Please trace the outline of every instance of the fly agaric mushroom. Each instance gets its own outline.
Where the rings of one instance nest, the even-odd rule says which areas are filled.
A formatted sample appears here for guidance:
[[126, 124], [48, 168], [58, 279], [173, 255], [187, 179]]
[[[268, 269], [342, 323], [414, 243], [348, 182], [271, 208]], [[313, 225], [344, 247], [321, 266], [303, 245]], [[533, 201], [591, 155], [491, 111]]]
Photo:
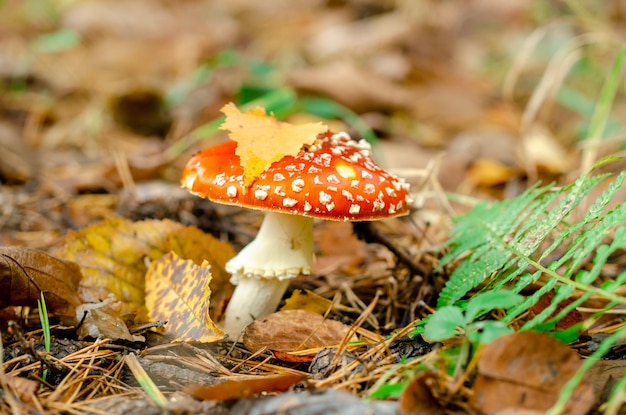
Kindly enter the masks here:
[[366, 221], [406, 215], [410, 207], [409, 185], [399, 178], [377, 166], [370, 156], [371, 147], [365, 140], [353, 141], [348, 134], [327, 132], [319, 135], [314, 144], [304, 148], [295, 156], [286, 156], [273, 163], [248, 186], [243, 183], [243, 169], [235, 152], [237, 143], [230, 141], [197, 153], [190, 159], [182, 173], [182, 186], [197, 195], [220, 203], [267, 211], [264, 220], [255, 239], [226, 264], [226, 270], [232, 275], [231, 282], [237, 286], [225, 312], [224, 330], [231, 336], [238, 336], [242, 329], [254, 319], [275, 311], [288, 286], [290, 279], [301, 274], [309, 275], [313, 266], [314, 250], [312, 227], [314, 218], [344, 221]]

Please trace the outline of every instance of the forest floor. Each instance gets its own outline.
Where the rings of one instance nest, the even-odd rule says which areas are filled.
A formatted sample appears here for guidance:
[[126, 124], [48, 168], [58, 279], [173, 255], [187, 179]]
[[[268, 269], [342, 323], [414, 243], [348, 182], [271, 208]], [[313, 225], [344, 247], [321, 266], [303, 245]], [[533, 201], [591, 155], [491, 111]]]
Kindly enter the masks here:
[[[139, 0], [130, 2], [37, 0], [0, 2], [0, 272], [3, 363], [0, 373], [0, 410], [15, 413], [176, 413], [335, 414], [497, 413], [489, 403], [476, 404], [472, 368], [448, 370], [434, 356], [459, 344], [459, 337], [438, 344], [415, 334], [415, 324], [437, 308], [437, 298], [456, 264], [439, 267], [455, 220], [480, 202], [512, 199], [536, 183], [569, 185], [603, 157], [622, 153], [626, 100], [620, 94], [607, 105], [603, 140], [589, 136], [598, 102], [623, 40], [626, 7], [622, 2], [485, 0], [463, 2], [426, 0], [267, 1]], [[146, 317], [143, 294], [145, 279], [170, 252], [197, 263], [212, 262], [210, 317], [217, 322], [233, 290], [222, 264], [255, 237], [262, 213], [209, 202], [180, 188], [181, 171], [191, 156], [199, 150], [227, 140], [226, 132], [217, 130], [223, 106], [229, 103], [266, 105], [278, 118], [294, 124], [322, 121], [332, 130], [371, 140], [375, 160], [410, 183], [414, 204], [408, 216], [367, 223], [315, 221], [316, 262], [312, 274], [293, 278], [276, 318], [243, 338], [194, 342], [163, 330], [161, 323]], [[585, 413], [605, 402], [611, 385], [623, 377], [622, 365], [614, 363], [593, 381], [594, 393], [568, 413]], [[330, 339], [304, 348], [305, 338], [291, 335], [311, 325], [311, 315], [285, 314], [286, 310], [317, 314], [341, 325], [340, 336], [324, 325]], [[604, 277], [623, 273], [626, 255], [615, 255]], [[569, 348], [584, 358], [597, 344], [594, 339]], [[614, 174], [624, 169], [619, 160], [602, 168]], [[408, 389], [412, 376], [426, 371], [431, 374]], [[39, 314], [41, 291], [50, 315]], [[617, 204], [626, 198], [626, 190], [619, 189], [613, 199]], [[98, 297], [107, 303], [94, 308], [83, 307]], [[162, 267], [184, 265], [169, 257]], [[554, 396], [538, 398], [542, 405], [554, 403]], [[619, 359], [619, 344], [611, 351]]]

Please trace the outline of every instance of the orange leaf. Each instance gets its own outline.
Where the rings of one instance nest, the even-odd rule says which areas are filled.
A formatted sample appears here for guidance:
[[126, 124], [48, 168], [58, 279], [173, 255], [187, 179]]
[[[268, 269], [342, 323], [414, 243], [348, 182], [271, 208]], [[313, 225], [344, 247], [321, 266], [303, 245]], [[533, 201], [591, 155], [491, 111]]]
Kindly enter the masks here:
[[199, 267], [190, 260], [182, 260], [174, 254], [170, 253], [151, 263], [146, 276], [146, 304], [150, 317], [154, 320], [169, 321], [165, 328], [165, 333], [174, 336], [176, 341], [191, 341], [210, 342], [222, 339], [225, 333], [216, 326], [209, 316], [210, 292], [209, 283], [211, 279], [211, 268], [206, 260]]
[[117, 299], [131, 306], [141, 306], [144, 302], [144, 278], [147, 270], [146, 259], [155, 260], [172, 251], [182, 258], [193, 260], [197, 265], [208, 259], [211, 264], [213, 276], [212, 285], [213, 294], [212, 309], [212, 317], [217, 321], [225, 300], [231, 295], [232, 287], [229, 282], [230, 275], [224, 270], [225, 262], [234, 255], [234, 250], [228, 243], [220, 241], [196, 228], [168, 220], [149, 220], [134, 222], [119, 218], [114, 218], [69, 234], [59, 256], [77, 262], [81, 268], [84, 276], [80, 286], [84, 300], [94, 302], [107, 298], [109, 293], [114, 294]]
[[227, 117], [219, 129], [230, 131], [229, 137], [237, 143], [236, 153], [240, 158], [243, 169], [243, 180], [245, 186], [249, 186], [257, 176], [267, 169], [270, 165], [286, 156], [296, 156], [304, 145], [311, 145], [317, 140], [317, 135], [327, 131], [328, 127], [320, 123], [310, 123], [297, 125], [281, 122], [272, 116], [267, 116], [264, 109], [258, 108], [242, 113], [233, 103], [224, 106], [221, 110]]
[[271, 350], [278, 359], [295, 362], [307, 362], [312, 360], [315, 353], [308, 355], [297, 355], [291, 353], [303, 350], [333, 346], [339, 344], [349, 333], [349, 327], [337, 321], [325, 319], [320, 315], [310, 311], [300, 310], [285, 310], [268, 315], [258, 319], [247, 326], [243, 334], [243, 342], [248, 350], [255, 352], [263, 348]]
[[185, 387], [183, 391], [198, 399], [205, 400], [224, 400], [248, 398], [264, 392], [280, 392], [288, 390], [291, 386], [305, 378], [303, 374], [295, 374], [287, 373], [285, 374], [280, 374], [250, 377], [245, 379], [230, 380], [219, 384], [204, 386], [199, 386], [193, 385]]
[[59, 259], [42, 251], [18, 247], [1, 247], [0, 253], [0, 309], [10, 306], [35, 306], [40, 298], [40, 293], [44, 293], [47, 308], [61, 316], [74, 318], [75, 313], [75, 307], [79, 305], [78, 287], [82, 276], [80, 269], [77, 264]]

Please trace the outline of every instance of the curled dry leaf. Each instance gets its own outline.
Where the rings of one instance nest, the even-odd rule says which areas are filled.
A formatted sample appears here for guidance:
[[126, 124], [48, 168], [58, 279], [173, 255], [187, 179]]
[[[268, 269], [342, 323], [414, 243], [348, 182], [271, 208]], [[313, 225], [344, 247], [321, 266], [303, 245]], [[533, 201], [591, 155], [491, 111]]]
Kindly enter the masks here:
[[111, 292], [117, 299], [131, 306], [140, 306], [144, 304], [144, 281], [148, 260], [155, 260], [172, 251], [182, 258], [191, 260], [197, 264], [207, 260], [211, 263], [213, 276], [212, 283], [213, 298], [211, 306], [211, 317], [217, 321], [226, 300], [232, 292], [232, 287], [229, 282], [230, 275], [224, 270], [225, 262], [234, 255], [234, 250], [228, 243], [220, 241], [196, 228], [168, 220], [149, 220], [134, 222], [119, 218], [114, 218], [69, 234], [65, 244], [59, 254], [63, 258], [75, 261], [81, 267], [84, 277], [80, 285], [81, 295], [84, 301], [95, 302], [106, 299]]
[[135, 335], [131, 334], [126, 323], [134, 321], [134, 315], [128, 306], [111, 295], [107, 299], [98, 303], [85, 303], [78, 306], [76, 310], [76, 319], [81, 322], [77, 330], [77, 334], [80, 339], [87, 337], [97, 338], [102, 337], [113, 339], [115, 340], [120, 339], [132, 342], [145, 340], [144, 336]]
[[207, 400], [226, 400], [248, 398], [261, 393], [272, 392], [283, 392], [287, 390], [296, 383], [304, 379], [305, 375], [297, 373], [279, 374], [239, 378], [223, 382], [218, 384], [205, 386], [191, 385], [184, 388], [183, 391], [198, 399]]
[[327, 131], [328, 127], [320, 123], [310, 123], [299, 125], [293, 125], [288, 123], [280, 122], [272, 116], [267, 116], [264, 109], [258, 108], [243, 113], [232, 103], [223, 107], [221, 111], [225, 114], [226, 118], [220, 129], [230, 131], [229, 137], [237, 143], [236, 153], [240, 158], [243, 169], [243, 179], [246, 186], [250, 185], [256, 177], [268, 168], [271, 164], [288, 156], [296, 156], [304, 145], [312, 145], [316, 140], [318, 135]]
[[172, 253], [170, 253], [151, 263], [146, 276], [146, 306], [152, 320], [169, 321], [165, 328], [165, 333], [174, 337], [176, 341], [191, 341], [210, 342], [222, 339], [225, 333], [216, 326], [209, 316], [211, 268], [207, 261], [198, 266], [192, 260], [182, 260]]
[[82, 277], [80, 268], [74, 263], [60, 259], [45, 252], [37, 250], [19, 247], [1, 247], [0, 253], [0, 309], [10, 306], [36, 306], [42, 292], [43, 292], [48, 309], [61, 317], [69, 317], [74, 318], [75, 307], [79, 305], [78, 287]]
[[[486, 415], [500, 413], [506, 410], [535, 410], [543, 413], [555, 404], [561, 389], [571, 378], [580, 367], [581, 361], [576, 352], [557, 340], [546, 334], [530, 332], [520, 332], [498, 338], [483, 348], [478, 361], [478, 374], [475, 381], [471, 404]], [[593, 405], [594, 400], [592, 387], [584, 383], [579, 386], [565, 408], [566, 414], [587, 414]]]
[[[275, 357], [284, 361], [301, 362], [310, 362], [315, 355], [315, 351], [310, 354], [301, 355], [293, 353], [299, 351], [333, 346], [339, 344], [349, 333], [350, 327], [337, 321], [324, 319], [321, 315], [310, 311], [300, 310], [285, 310], [268, 315], [256, 320], [245, 328], [243, 335], [243, 342], [247, 349], [253, 352], [266, 348], [274, 353]], [[351, 340], [357, 341], [356, 337]]]

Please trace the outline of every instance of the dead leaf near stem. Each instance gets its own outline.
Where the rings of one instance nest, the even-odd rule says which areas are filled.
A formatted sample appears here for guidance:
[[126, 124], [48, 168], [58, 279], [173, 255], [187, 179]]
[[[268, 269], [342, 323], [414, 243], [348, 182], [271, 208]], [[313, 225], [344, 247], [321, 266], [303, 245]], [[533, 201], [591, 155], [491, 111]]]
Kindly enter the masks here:
[[[243, 334], [243, 342], [247, 349], [253, 352], [266, 348], [271, 351], [277, 359], [293, 362], [311, 362], [317, 350], [304, 354], [294, 353], [305, 350], [336, 346], [350, 333], [350, 327], [337, 321], [329, 320], [314, 312], [302, 310], [285, 310], [268, 315], [256, 320], [246, 327]], [[357, 341], [356, 337], [350, 340]]]
[[[484, 347], [481, 351], [478, 363], [478, 373], [474, 386], [474, 392], [471, 402], [472, 406], [487, 415], [512, 411], [532, 410], [544, 413], [555, 404], [562, 388], [581, 366], [581, 361], [577, 353], [564, 344], [546, 334], [531, 332], [520, 332], [500, 337]], [[564, 414], [587, 414], [594, 402], [593, 390], [590, 385], [582, 383], [577, 388], [565, 409]]]
[[74, 261], [81, 267], [84, 277], [80, 285], [81, 295], [85, 301], [96, 302], [108, 298], [110, 292], [119, 300], [131, 306], [139, 307], [144, 304], [145, 275], [147, 271], [149, 261], [157, 259], [172, 251], [182, 258], [191, 260], [197, 264], [207, 260], [211, 263], [213, 276], [212, 283], [213, 298], [211, 306], [211, 317], [217, 322], [225, 302], [232, 292], [232, 286], [229, 282], [229, 275], [224, 268], [226, 261], [234, 255], [234, 251], [230, 244], [220, 241], [196, 228], [168, 220], [148, 220], [133, 222], [119, 218], [114, 218], [69, 234], [65, 244], [59, 253], [62, 258]]
[[81, 302], [78, 295], [78, 287], [82, 277], [81, 270], [77, 264], [63, 260], [42, 251], [20, 247], [1, 247], [0, 255], [0, 310], [9, 306], [36, 306], [43, 292], [47, 307], [51, 311], [61, 317], [74, 317], [75, 309]]
[[209, 317], [211, 268], [206, 260], [199, 266], [190, 260], [182, 260], [173, 253], [169, 253], [161, 258], [152, 262], [146, 275], [146, 305], [150, 318], [154, 321], [168, 321], [164, 328], [166, 334], [174, 337], [176, 341], [187, 341], [210, 342], [222, 339], [225, 334]]

